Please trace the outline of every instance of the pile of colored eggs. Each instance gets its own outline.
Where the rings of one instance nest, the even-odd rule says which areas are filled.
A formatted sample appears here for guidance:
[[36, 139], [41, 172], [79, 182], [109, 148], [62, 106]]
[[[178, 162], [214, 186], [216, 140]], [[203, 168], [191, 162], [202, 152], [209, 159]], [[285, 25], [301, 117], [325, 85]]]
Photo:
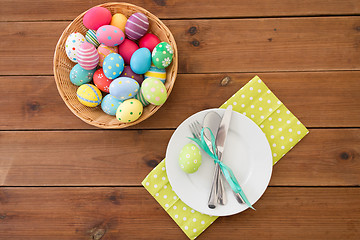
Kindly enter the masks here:
[[85, 36], [78, 32], [71, 33], [66, 40], [65, 50], [68, 57], [72, 62], [77, 63], [70, 72], [70, 80], [74, 85], [78, 86], [77, 95], [79, 102], [88, 107], [95, 107], [100, 106], [105, 113], [114, 116], [121, 122], [126, 123], [135, 121], [141, 116], [144, 107], [150, 104], [161, 105], [167, 100], [167, 92], [165, 87], [166, 75], [166, 68], [171, 64], [173, 56], [173, 50], [170, 44], [166, 42], [161, 42], [157, 36], [148, 32], [149, 26], [149, 21], [145, 14], [138, 12], [133, 14], [128, 18], [120, 13], [112, 14], [108, 9], [101, 7], [94, 7], [87, 11], [83, 18], [83, 24], [88, 30]]

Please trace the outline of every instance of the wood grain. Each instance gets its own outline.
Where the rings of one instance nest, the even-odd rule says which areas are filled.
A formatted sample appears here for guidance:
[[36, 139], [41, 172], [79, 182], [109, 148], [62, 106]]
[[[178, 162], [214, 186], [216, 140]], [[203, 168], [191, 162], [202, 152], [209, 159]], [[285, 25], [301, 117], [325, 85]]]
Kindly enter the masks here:
[[[167, 144], [173, 132], [172, 130], [121, 131], [116, 130], [107, 130], [103, 131], [43, 131], [39, 132], [27, 131], [10, 131], [0, 132], [0, 185], [5, 186], [120, 186], [126, 185], [138, 186], [145, 177], [165, 156]], [[270, 185], [275, 186], [360, 186], [360, 130], [356, 129], [312, 129], [309, 134], [302, 141], [274, 166], [273, 176]]]
[[[175, 37], [179, 51], [179, 73], [186, 73], [251, 72], [282, 71], [314, 71], [337, 70], [360, 70], [360, 56], [359, 45], [360, 33], [359, 29], [360, 23], [360, 17], [329, 17], [327, 18], [287, 18], [253, 19], [171, 20], [164, 21]], [[5, 75], [47, 75], [52, 74], [52, 60], [55, 46], [62, 32], [69, 22], [0, 22], [0, 36], [2, 40], [0, 50], [0, 74]]]
[[[360, 88], [360, 71], [340, 71], [338, 72], [312, 72], [264, 73], [258, 74], [274, 93], [307, 127], [360, 127], [360, 97], [358, 93]], [[6, 97], [0, 98], [0, 130], [26, 129], [96, 129], [81, 121], [67, 108], [57, 91], [53, 77], [47, 76], [18, 76], [16, 77], [0, 77], [0, 89], [7, 89]], [[169, 99], [157, 113], [142, 123], [130, 129], [143, 129], [176, 128], [181, 122], [194, 113], [205, 109], [218, 107], [253, 77], [256, 73], [237, 74], [226, 73], [222, 74], [179, 74]], [[230, 81], [226, 83], [220, 81], [226, 77], [230, 77]]]
[[[266, 1], [256, 0], [228, 0], [216, 1], [200, 0], [194, 1], [176, 0], [155, 0], [151, 1], [137, 0], [132, 0], [130, 3], [143, 7], [159, 17], [164, 19], [189, 18], [208, 18], [237, 17], [295, 16], [330, 15], [341, 15], [358, 14], [360, 11], [360, 6], [359, 1], [353, 0], [305, 0], [301, 1], [293, 0], [270, 0]], [[84, 11], [96, 5], [106, 2], [113, 2], [100, 0], [87, 1], [83, 0], [77, 1], [66, 0], [62, 1], [57, 1], [35, 0], [30, 2], [25, 0], [3, 0], [0, 12], [0, 21], [31, 21], [54, 20], [71, 20]]]
[[[4, 188], [0, 189], [0, 224], [1, 237], [5, 239], [22, 239], [26, 238], [39, 239], [160, 239], [187, 239], [180, 229], [154, 199], [148, 194], [144, 188]], [[197, 239], [240, 239], [273, 239], [358, 239], [360, 235], [360, 212], [358, 207], [360, 203], [360, 188], [274, 188], [270, 187], [255, 205], [256, 211], [247, 210], [239, 214], [228, 217], [220, 217]]]

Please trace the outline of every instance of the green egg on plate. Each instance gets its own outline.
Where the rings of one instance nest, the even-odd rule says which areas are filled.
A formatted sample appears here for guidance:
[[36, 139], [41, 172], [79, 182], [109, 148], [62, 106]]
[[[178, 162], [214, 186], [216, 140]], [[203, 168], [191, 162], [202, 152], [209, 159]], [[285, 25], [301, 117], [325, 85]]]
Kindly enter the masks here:
[[187, 173], [192, 173], [196, 172], [201, 165], [202, 161], [202, 158], [200, 150], [197, 145], [193, 144], [194, 143], [189, 143], [184, 146], [181, 151], [179, 157], [179, 165], [182, 170]]

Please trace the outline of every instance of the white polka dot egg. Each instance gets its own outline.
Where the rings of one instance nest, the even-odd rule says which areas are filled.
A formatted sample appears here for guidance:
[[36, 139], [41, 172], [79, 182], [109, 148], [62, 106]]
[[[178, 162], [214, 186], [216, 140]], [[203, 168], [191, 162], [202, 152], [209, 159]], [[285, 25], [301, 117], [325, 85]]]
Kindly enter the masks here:
[[193, 173], [197, 171], [200, 166], [202, 162], [202, 158], [200, 150], [197, 145], [193, 144], [194, 143], [190, 143], [186, 145], [182, 148], [182, 149], [179, 156], [179, 165], [182, 170], [187, 173]]

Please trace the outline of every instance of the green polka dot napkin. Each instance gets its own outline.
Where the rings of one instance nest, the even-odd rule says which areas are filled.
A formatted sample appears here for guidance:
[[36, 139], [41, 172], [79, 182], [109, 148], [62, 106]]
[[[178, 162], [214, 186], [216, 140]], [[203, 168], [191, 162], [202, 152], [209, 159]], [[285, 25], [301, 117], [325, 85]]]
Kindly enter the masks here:
[[[273, 156], [273, 162], [274, 164], [304, 137], [309, 132], [306, 128], [283, 104], [267, 87], [257, 75], [244, 86], [219, 108], [225, 108], [230, 105], [233, 105], [233, 110], [245, 115], [254, 121], [262, 130], [265, 134], [270, 144]], [[164, 159], [158, 166], [153, 169], [143, 181], [142, 184], [148, 191], [159, 203], [190, 239], [194, 239], [199, 235], [218, 218], [216, 216], [202, 214], [192, 209], [181, 201], [172, 189], [167, 177]]]

